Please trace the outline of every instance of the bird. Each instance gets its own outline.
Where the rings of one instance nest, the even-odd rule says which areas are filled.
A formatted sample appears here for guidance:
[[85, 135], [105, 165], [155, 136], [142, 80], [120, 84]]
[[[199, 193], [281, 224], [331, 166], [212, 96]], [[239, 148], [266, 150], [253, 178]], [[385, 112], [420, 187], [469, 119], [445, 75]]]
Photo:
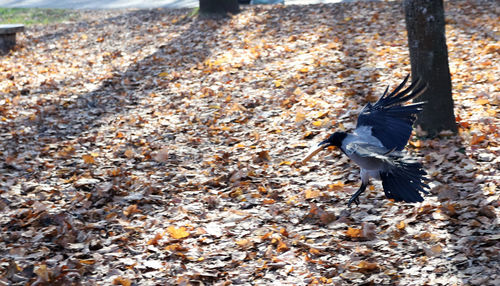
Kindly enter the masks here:
[[381, 180], [385, 196], [397, 202], [402, 202], [414, 203], [423, 201], [422, 194], [428, 194], [429, 180], [422, 164], [403, 151], [409, 139], [418, 113], [422, 111], [425, 102], [405, 103], [420, 96], [426, 90], [428, 85], [423, 83], [417, 78], [405, 89], [410, 74], [389, 94], [389, 85], [375, 104], [367, 103], [358, 116], [356, 127], [352, 132], [336, 131], [310, 151], [302, 161], [303, 165], [322, 150], [330, 146], [336, 146], [355, 163], [360, 167], [361, 186], [349, 200], [347, 204], [349, 208], [353, 202], [359, 205], [359, 196], [366, 190], [371, 178]]

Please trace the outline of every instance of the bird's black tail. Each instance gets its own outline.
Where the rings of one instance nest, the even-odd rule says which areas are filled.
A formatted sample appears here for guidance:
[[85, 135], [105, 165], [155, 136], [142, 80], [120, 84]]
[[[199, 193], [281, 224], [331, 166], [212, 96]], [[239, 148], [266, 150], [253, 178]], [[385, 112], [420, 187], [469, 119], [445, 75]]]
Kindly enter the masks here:
[[425, 176], [427, 174], [419, 162], [406, 158], [401, 157], [397, 158], [391, 156], [393, 167], [386, 171], [380, 173], [381, 178], [385, 194], [387, 198], [393, 199], [398, 202], [401, 201], [410, 202], [421, 202], [423, 199], [420, 193], [421, 192], [425, 194], [429, 193], [425, 190], [430, 187], [425, 182], [429, 180]]

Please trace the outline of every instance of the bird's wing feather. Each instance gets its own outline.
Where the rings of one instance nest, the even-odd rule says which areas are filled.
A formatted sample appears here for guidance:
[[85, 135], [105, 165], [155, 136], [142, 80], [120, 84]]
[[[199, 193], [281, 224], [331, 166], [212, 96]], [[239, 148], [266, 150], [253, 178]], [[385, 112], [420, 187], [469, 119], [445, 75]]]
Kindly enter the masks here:
[[351, 143], [346, 145], [346, 154], [363, 169], [377, 171], [380, 175], [386, 196], [396, 201], [415, 202], [419, 202], [423, 200], [421, 193], [426, 194], [429, 187], [425, 182], [429, 180], [426, 177], [426, 173], [421, 164], [416, 161], [411, 159], [402, 152], [395, 151], [372, 145], [363, 143]]
[[406, 89], [402, 90], [408, 80], [408, 75], [399, 86], [392, 92], [388, 94], [388, 87], [385, 91], [381, 98], [373, 105], [369, 103], [365, 106], [358, 117], [357, 128], [364, 126], [371, 127], [372, 135], [381, 141], [384, 146], [389, 149], [403, 150], [411, 134], [413, 124], [416, 118], [416, 114], [422, 110], [423, 102], [415, 103], [403, 106], [402, 104], [417, 97], [425, 91], [427, 85], [423, 84], [417, 79]]
[[357, 143], [353, 142], [346, 145], [345, 150], [346, 155], [348, 156], [357, 164], [362, 168], [368, 170], [379, 170], [388, 168], [386, 164], [389, 164], [387, 153], [391, 151], [386, 149], [387, 148], [380, 147], [365, 143]]

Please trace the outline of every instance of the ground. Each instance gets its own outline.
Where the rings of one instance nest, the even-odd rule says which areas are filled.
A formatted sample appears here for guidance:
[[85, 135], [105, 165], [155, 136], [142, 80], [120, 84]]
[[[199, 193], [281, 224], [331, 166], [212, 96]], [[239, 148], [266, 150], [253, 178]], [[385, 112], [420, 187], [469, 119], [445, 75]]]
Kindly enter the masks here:
[[447, 1], [447, 37], [459, 135], [444, 132], [440, 138], [427, 139], [417, 131], [407, 148], [428, 170], [432, 192], [419, 204], [394, 203], [385, 198], [379, 182], [360, 197], [361, 205], [347, 208], [347, 200], [359, 186], [359, 171], [337, 150], [328, 150], [304, 166], [298, 163], [312, 146], [336, 129], [352, 129], [361, 106], [379, 97], [387, 85], [397, 85], [410, 69], [402, 7], [397, 3], [329, 4], [325, 5], [246, 7], [239, 15], [217, 20], [191, 15], [191, 9], [80, 11], [79, 20], [64, 23], [32, 26], [18, 38], [18, 48], [0, 59], [0, 215], [0, 283], [7, 285], [191, 285], [269, 284], [292, 285], [321, 284], [350, 285], [500, 285], [499, 180], [499, 53], [498, 8], [495, 1]]

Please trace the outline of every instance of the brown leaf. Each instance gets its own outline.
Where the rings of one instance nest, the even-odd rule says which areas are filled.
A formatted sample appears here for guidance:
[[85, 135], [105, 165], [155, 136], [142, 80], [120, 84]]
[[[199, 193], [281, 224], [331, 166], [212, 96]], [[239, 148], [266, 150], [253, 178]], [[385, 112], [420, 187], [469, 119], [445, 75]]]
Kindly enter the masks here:
[[161, 149], [153, 155], [153, 159], [158, 162], [162, 163], [166, 163], [168, 161], [169, 157], [169, 149], [168, 147], [164, 147]]
[[433, 246], [429, 248], [424, 246], [424, 251], [427, 257], [432, 257], [440, 255], [441, 251], [442, 251], [442, 247], [438, 244], [437, 245], [433, 245]]
[[247, 239], [240, 239], [242, 240], [237, 240], [236, 243], [239, 247], [247, 249], [247, 248], [251, 248], [253, 246], [253, 242], [251, 240]]
[[113, 281], [113, 285], [114, 285], [131, 286], [132, 282], [130, 279], [126, 278], [119, 276], [121, 277], [116, 277]]
[[348, 230], [344, 233], [348, 236], [352, 238], [356, 238], [361, 237], [362, 231], [361, 233], [361, 229], [359, 229], [348, 227]]
[[254, 161], [256, 163], [263, 162], [267, 162], [271, 160], [271, 158], [267, 150], [262, 150], [257, 153], [257, 156]]
[[133, 158], [135, 156], [135, 152], [131, 149], [127, 149], [124, 153], [124, 155], [128, 158]]
[[163, 238], [163, 234], [159, 233], [155, 233], [157, 234], [152, 239], [147, 242], [148, 245], [157, 245], [159, 240], [161, 240]]
[[370, 262], [363, 260], [359, 262], [359, 263], [357, 266], [359, 272], [366, 273], [372, 272], [376, 271], [380, 269], [380, 267], [377, 263], [373, 262]]
[[136, 204], [134, 204], [129, 206], [123, 211], [123, 212], [125, 216], [129, 216], [136, 213], [141, 213], [141, 212], [140, 208], [139, 210]]
[[95, 161], [93, 156], [89, 155], [83, 155], [82, 158], [84, 162], [84, 163], [89, 164], [95, 164]]

